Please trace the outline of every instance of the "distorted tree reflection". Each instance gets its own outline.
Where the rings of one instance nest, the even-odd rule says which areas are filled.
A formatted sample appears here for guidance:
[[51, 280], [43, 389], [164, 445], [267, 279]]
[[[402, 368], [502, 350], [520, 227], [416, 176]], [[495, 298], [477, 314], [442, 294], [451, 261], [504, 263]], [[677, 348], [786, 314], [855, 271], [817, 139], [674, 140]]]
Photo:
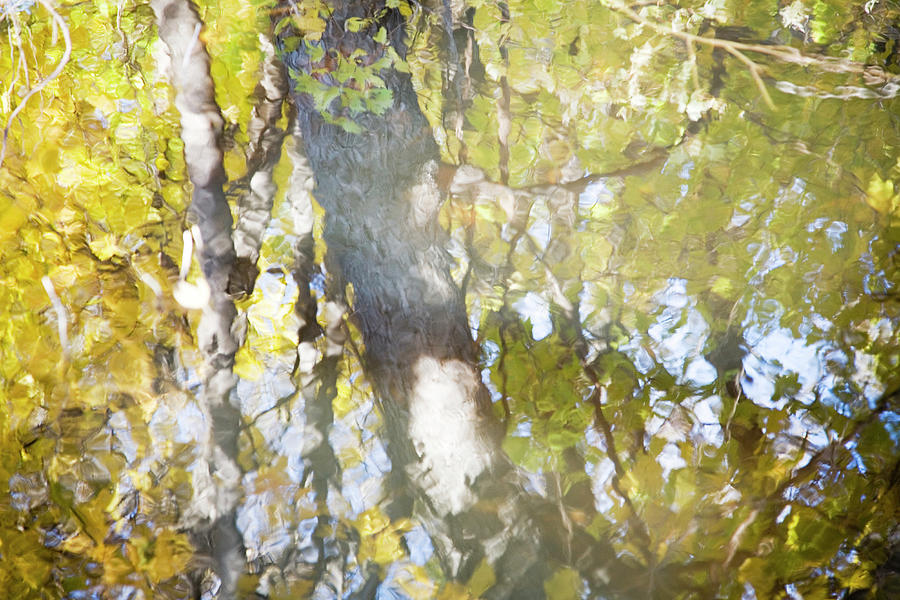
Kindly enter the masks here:
[[9, 46], [2, 59], [22, 93], [5, 92], [2, 225], [4, 330], [0, 374], [4, 387], [0, 586], [15, 597], [487, 597], [793, 597], [890, 598], [900, 593], [898, 572], [898, 197], [895, 7], [867, 1], [732, 8], [717, 3], [477, 2], [424, 5], [398, 0], [196, 4], [162, 0], [151, 5], [10, 3], [3, 15]]

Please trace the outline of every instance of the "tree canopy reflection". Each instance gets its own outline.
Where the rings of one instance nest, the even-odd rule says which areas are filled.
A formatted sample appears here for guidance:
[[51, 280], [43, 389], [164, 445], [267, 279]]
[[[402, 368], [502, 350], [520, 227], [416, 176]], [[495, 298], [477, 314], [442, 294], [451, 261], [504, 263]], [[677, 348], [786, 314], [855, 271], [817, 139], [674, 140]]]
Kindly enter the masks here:
[[40, 1], [6, 3], [0, 21], [5, 31], [0, 230], [2, 297], [0, 448], [0, 587], [14, 598], [695, 598], [891, 598], [900, 594], [898, 508], [898, 267], [900, 223], [895, 5], [837, 0], [789, 3], [542, 1], [417, 4], [406, 0], [255, 1], [50, 4]]

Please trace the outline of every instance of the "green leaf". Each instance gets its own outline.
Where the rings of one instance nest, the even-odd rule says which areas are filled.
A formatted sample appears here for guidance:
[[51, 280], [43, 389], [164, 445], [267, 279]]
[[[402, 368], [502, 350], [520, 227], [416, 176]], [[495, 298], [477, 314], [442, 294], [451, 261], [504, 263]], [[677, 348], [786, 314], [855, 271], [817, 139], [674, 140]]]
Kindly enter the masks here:
[[359, 32], [364, 28], [370, 23], [370, 19], [359, 18], [355, 17], [350, 17], [345, 21], [344, 26], [345, 30], [349, 32]]

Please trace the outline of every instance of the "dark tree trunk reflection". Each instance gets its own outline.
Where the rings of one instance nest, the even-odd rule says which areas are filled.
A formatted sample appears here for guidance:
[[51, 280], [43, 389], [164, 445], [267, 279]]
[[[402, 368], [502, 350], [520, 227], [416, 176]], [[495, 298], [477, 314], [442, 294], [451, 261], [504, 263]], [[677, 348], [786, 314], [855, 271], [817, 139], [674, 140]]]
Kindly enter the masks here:
[[[392, 516], [403, 516], [413, 500], [432, 537], [448, 577], [465, 582], [485, 559], [497, 578], [487, 597], [541, 597], [551, 557], [591, 554], [597, 545], [585, 534], [575, 536], [582, 548], [573, 553], [571, 538], [556, 544], [539, 530], [537, 517], [557, 533], [563, 528], [556, 507], [522, 492], [518, 474], [501, 449], [502, 426], [493, 414], [489, 393], [481, 381], [476, 347], [470, 335], [463, 296], [450, 275], [451, 259], [443, 247], [446, 235], [436, 222], [443, 196], [438, 184], [439, 154], [428, 123], [420, 109], [408, 74], [386, 67], [378, 73], [392, 95], [392, 103], [382, 115], [342, 109], [338, 98], [323, 112], [308, 93], [295, 94], [302, 139], [316, 180], [316, 198], [326, 211], [324, 238], [345, 282], [353, 285], [353, 315], [365, 342], [365, 368], [377, 392], [384, 411], [395, 483]], [[284, 59], [294, 78], [306, 75], [325, 85], [340, 86], [331, 68], [347, 60], [368, 66], [392, 54], [405, 57], [404, 22], [399, 12], [378, 1], [329, 2], [330, 17], [320, 41], [305, 40]], [[349, 18], [366, 19], [369, 24], [356, 33], [344, 25]], [[380, 30], [389, 33], [382, 43], [375, 40]]]

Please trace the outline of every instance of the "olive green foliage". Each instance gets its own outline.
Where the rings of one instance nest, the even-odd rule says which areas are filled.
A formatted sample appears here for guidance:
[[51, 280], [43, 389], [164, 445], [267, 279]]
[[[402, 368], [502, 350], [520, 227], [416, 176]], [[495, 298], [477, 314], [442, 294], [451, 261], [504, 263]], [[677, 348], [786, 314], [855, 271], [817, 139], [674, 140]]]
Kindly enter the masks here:
[[[473, 35], [484, 70], [468, 98], [454, 99], [441, 16], [425, 6], [396, 4], [411, 19], [409, 63], [392, 54], [370, 64], [351, 55], [328, 67], [338, 87], [296, 72], [294, 85], [320, 108], [382, 114], [392, 101], [379, 71], [408, 67], [448, 164], [464, 159], [499, 183], [507, 159], [508, 188], [453, 194], [442, 212], [499, 419], [507, 423], [506, 452], [537, 477], [570, 520], [641, 564], [637, 598], [830, 598], [854, 591], [885, 599], [900, 596], [900, 575], [886, 567], [900, 549], [900, 440], [896, 391], [900, 386], [900, 160], [896, 4], [884, 1], [802, 0], [787, 3], [722, 0], [622, 4], [617, 0], [471, 2]], [[128, 590], [153, 598], [187, 598], [193, 550], [179, 518], [191, 501], [191, 469], [204, 426], [195, 401], [199, 354], [192, 332], [199, 316], [175, 303], [189, 190], [167, 62], [147, 4], [105, 1], [59, 5], [21, 0], [0, 7], [2, 93], [0, 111], [7, 131], [0, 183], [0, 589], [11, 598], [103, 597]], [[295, 238], [289, 207], [281, 201], [291, 169], [285, 154], [273, 178], [280, 188], [254, 294], [240, 303], [250, 327], [235, 368], [246, 427], [242, 437], [248, 551], [256, 567], [284, 555], [283, 541], [301, 545], [304, 522], [318, 516], [352, 590], [373, 570], [400, 596], [474, 598], [493, 581], [487, 563], [467, 582], [446, 582], [415, 521], [388, 518], [380, 499], [391, 497], [379, 415], [358, 359], [358, 335], [350, 324], [333, 394], [334, 421], [327, 436], [340, 466], [328, 504], [315, 501], [302, 448], [310, 435], [301, 388], [328, 345], [321, 335], [297, 361], [296, 284], [290, 276]], [[289, 16], [262, 1], [230, 0], [199, 5], [227, 135], [226, 170], [233, 181], [245, 175], [246, 130], [262, 55], [257, 37], [288, 26], [304, 34], [284, 42], [313, 51], [328, 12], [320, 2], [305, 2]], [[304, 598], [317, 582], [302, 568], [268, 581], [248, 566], [247, 590], [263, 584], [272, 598]], [[544, 586], [551, 599], [583, 597], [585, 582], [569, 565], [560, 565]], [[589, 480], [600, 511], [579, 504], [565, 492]], [[324, 286], [316, 278], [312, 285], [324, 310]], [[580, 186], [582, 176], [617, 172]], [[452, 109], [464, 116], [458, 130], [448, 116]]]
[[407, 1], [392, 0], [369, 18], [351, 17], [344, 22], [344, 31], [348, 33], [368, 32], [379, 49], [374, 55], [358, 47], [349, 53], [327, 51], [320, 42], [329, 18], [329, 9], [319, 1], [303, 5], [278, 21], [274, 28], [274, 35], [281, 35], [281, 49], [285, 54], [302, 50], [314, 67], [307, 70], [289, 69], [295, 92], [311, 97], [314, 105], [328, 122], [340, 125], [345, 130], [352, 133], [361, 133], [361, 127], [351, 118], [366, 111], [380, 116], [393, 104], [393, 94], [380, 75], [384, 69], [408, 72], [407, 64], [388, 43], [388, 25], [385, 20], [389, 10], [395, 9], [405, 17], [412, 13]]

